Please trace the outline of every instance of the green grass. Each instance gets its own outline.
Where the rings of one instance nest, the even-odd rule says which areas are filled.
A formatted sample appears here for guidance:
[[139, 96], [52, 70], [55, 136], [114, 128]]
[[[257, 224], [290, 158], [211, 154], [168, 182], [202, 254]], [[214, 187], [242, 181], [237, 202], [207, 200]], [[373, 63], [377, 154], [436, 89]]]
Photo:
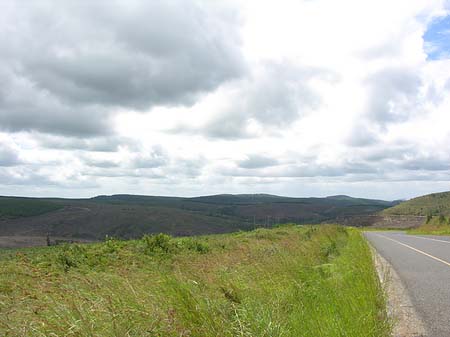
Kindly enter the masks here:
[[436, 193], [423, 196], [412, 199], [401, 203], [393, 207], [385, 209], [381, 213], [385, 215], [407, 215], [426, 216], [430, 215], [434, 216], [443, 215], [450, 215], [450, 192], [444, 192], [440, 193]]
[[428, 216], [425, 223], [419, 227], [408, 231], [408, 233], [413, 234], [421, 234], [444, 235], [450, 235], [450, 217], [445, 216], [441, 215], [439, 216]]
[[303, 337], [333, 336], [378, 337], [389, 336], [390, 326], [386, 317], [384, 296], [375, 272], [370, 251], [359, 231], [331, 225], [318, 226], [285, 226], [273, 229], [260, 229], [250, 232], [189, 238], [173, 238], [165, 235], [149, 236], [133, 241], [119, 241], [111, 239], [103, 243], [4, 251], [0, 255], [0, 336], [168, 336], [208, 336]]

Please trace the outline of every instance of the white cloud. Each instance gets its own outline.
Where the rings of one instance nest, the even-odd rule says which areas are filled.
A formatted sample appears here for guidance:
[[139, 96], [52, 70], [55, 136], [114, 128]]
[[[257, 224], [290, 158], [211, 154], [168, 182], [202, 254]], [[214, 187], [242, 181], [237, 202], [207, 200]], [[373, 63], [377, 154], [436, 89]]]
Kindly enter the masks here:
[[[428, 60], [429, 47], [422, 37], [433, 17], [446, 15], [445, 2], [440, 0], [360, 1], [304, 0], [225, 2], [187, 1], [179, 8], [180, 1], [150, 3], [115, 1], [113, 7], [102, 1], [92, 6], [60, 6], [49, 0], [38, 6], [16, 6], [7, 1], [2, 4], [4, 18], [20, 18], [16, 26], [6, 19], [0, 24], [1, 54], [5, 62], [0, 71], [3, 80], [0, 86], [0, 142], [8, 145], [0, 153], [0, 194], [68, 195], [79, 196], [108, 193], [191, 195], [214, 193], [263, 192], [302, 196], [311, 195], [348, 194], [389, 199], [412, 196], [426, 192], [449, 189], [450, 163], [450, 59]], [[147, 76], [149, 63], [160, 69], [155, 76]], [[149, 20], [144, 16], [150, 9], [159, 14]], [[39, 37], [31, 39], [30, 31], [40, 31]], [[81, 187], [74, 192], [66, 189], [77, 184]], [[49, 24], [55, 29], [41, 29]]]

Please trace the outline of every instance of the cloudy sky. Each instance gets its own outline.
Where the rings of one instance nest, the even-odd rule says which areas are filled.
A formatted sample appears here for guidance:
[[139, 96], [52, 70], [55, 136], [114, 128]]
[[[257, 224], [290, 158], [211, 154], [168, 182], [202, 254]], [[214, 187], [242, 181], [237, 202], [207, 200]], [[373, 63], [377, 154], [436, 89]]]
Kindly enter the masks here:
[[323, 196], [337, 194], [387, 199], [407, 198], [426, 193], [450, 189], [450, 1], [438, 0], [307, 0], [247, 1], [175, 0], [42, 1], [0, 0], [0, 195], [81, 197], [119, 193], [192, 196], [219, 193], [269, 193], [292, 196]]

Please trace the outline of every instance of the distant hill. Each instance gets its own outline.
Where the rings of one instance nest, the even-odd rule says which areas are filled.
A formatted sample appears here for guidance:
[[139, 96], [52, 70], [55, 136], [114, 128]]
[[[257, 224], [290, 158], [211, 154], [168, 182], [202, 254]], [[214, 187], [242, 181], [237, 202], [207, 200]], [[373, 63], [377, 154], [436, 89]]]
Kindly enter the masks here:
[[398, 204], [398, 201], [388, 201], [372, 199], [356, 198], [351, 197], [346, 195], [338, 195], [334, 196], [329, 196], [325, 198], [328, 199], [343, 201], [347, 201], [351, 203], [358, 203], [363, 204], [372, 205], [376, 204], [385, 206], [390, 207], [394, 205]]
[[118, 194], [109, 196], [104, 195], [86, 199], [69, 199], [0, 197], [0, 236], [26, 235], [30, 236], [42, 236], [48, 233], [52, 236], [89, 239], [101, 239], [107, 235], [125, 238], [139, 237], [144, 234], [162, 232], [180, 236], [188, 235], [222, 233], [240, 230], [247, 230], [263, 226], [267, 227], [284, 223], [319, 223], [355, 215], [374, 214], [394, 204], [387, 201], [354, 198], [346, 196], [335, 196], [324, 198], [294, 198], [263, 194], [244, 194], [236, 195], [226, 194], [188, 198]]
[[420, 216], [435, 215], [450, 215], [450, 192], [443, 192], [441, 193], [435, 193], [419, 197], [406, 201], [402, 202], [394, 207], [388, 208], [382, 211], [382, 214], [387, 215], [416, 215]]
[[8, 197], [0, 197], [0, 218], [4, 217], [14, 218], [21, 217], [34, 216], [47, 213], [62, 208], [63, 206], [54, 202], [43, 199], [30, 198]]

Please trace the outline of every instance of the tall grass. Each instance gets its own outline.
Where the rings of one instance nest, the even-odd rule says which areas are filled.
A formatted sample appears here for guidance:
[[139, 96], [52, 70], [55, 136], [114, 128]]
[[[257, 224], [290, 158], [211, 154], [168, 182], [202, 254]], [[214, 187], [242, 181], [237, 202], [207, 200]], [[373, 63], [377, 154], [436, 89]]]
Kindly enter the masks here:
[[16, 255], [2, 255], [0, 278], [0, 336], [6, 336], [210, 336], [253, 336], [258, 337], [293, 336], [355, 336], [380, 337], [389, 335], [390, 328], [386, 318], [384, 298], [373, 267], [370, 251], [359, 232], [335, 226], [305, 227], [287, 226], [270, 230], [261, 229], [245, 233], [178, 239], [165, 236], [152, 236], [134, 241], [109, 240], [105, 243], [81, 246], [75, 245], [30, 250]]

